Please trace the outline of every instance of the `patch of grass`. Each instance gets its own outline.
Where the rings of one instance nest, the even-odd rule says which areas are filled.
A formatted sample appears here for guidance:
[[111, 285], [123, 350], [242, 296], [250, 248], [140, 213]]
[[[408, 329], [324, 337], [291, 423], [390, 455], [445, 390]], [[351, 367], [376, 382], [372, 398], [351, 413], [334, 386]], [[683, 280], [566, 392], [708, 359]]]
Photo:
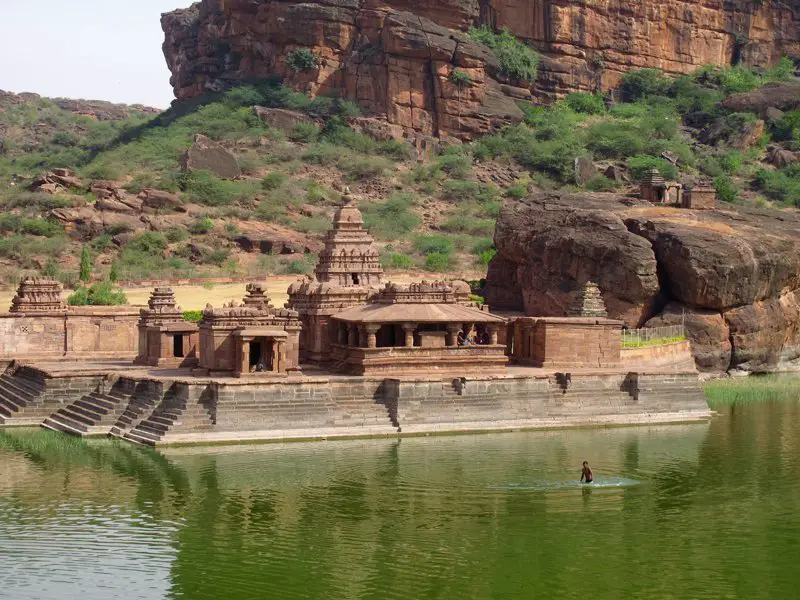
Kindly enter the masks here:
[[450, 271], [455, 265], [455, 258], [449, 253], [434, 252], [425, 255], [424, 263], [423, 266], [425, 270], [442, 273]]
[[800, 394], [800, 380], [788, 377], [774, 376], [750, 376], [746, 378], [715, 380], [706, 382], [703, 386], [709, 405], [713, 408], [719, 406], [765, 402], [796, 401]]
[[686, 336], [679, 336], [659, 338], [644, 340], [638, 340], [630, 338], [626, 339], [623, 335], [622, 348], [635, 348], [644, 347], [674, 343], [686, 340]]

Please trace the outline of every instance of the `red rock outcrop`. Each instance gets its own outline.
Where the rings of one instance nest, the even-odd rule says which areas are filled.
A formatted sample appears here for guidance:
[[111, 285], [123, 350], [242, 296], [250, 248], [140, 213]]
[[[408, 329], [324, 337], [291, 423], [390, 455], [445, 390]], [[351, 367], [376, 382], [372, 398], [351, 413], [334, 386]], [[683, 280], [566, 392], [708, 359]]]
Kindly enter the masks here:
[[[424, 135], [455, 134], [465, 138], [521, 117], [516, 101], [537, 96], [553, 96], [572, 90], [606, 89], [616, 84], [621, 74], [631, 68], [658, 67], [670, 73], [684, 73], [706, 64], [729, 64], [740, 59], [751, 65], [766, 66], [784, 55], [800, 56], [799, 9], [797, 0], [723, 1], [669, 0], [660, 3], [613, 0], [604, 3], [551, 0], [321, 0], [302, 2], [269, 0], [203, 0], [188, 8], [163, 15], [164, 49], [176, 97], [184, 100], [208, 91], [219, 91], [238, 81], [276, 75], [296, 89], [313, 94], [337, 93], [359, 102], [365, 110]], [[486, 24], [497, 28], [506, 27], [543, 53], [538, 80], [534, 84], [505, 79], [491, 50], [473, 42], [462, 32], [470, 26]], [[287, 55], [302, 47], [315, 53], [319, 64], [307, 72], [294, 72], [287, 64]], [[456, 68], [470, 75], [468, 85], [454, 85], [448, 76]]]
[[685, 322], [699, 369], [713, 371], [734, 368], [753, 371], [770, 371], [800, 358], [800, 216], [795, 213], [760, 209], [716, 210], [697, 211], [652, 206], [610, 194], [537, 194], [522, 202], [508, 203], [502, 208], [494, 239], [499, 254], [490, 262], [486, 294], [488, 304], [498, 309], [522, 310], [531, 315], [564, 315], [572, 291], [585, 281], [596, 280], [606, 300], [610, 317], [623, 319], [630, 327], [672, 325]]

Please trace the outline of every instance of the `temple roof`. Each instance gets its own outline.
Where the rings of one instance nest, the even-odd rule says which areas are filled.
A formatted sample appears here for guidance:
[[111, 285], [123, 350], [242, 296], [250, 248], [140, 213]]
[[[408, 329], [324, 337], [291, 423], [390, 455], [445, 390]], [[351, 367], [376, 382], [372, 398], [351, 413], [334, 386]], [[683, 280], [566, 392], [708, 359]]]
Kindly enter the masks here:
[[351, 308], [337, 314], [333, 318], [341, 321], [363, 323], [400, 323], [404, 322], [423, 323], [501, 323], [505, 321], [503, 318], [476, 308], [453, 303], [380, 304], [376, 303]]

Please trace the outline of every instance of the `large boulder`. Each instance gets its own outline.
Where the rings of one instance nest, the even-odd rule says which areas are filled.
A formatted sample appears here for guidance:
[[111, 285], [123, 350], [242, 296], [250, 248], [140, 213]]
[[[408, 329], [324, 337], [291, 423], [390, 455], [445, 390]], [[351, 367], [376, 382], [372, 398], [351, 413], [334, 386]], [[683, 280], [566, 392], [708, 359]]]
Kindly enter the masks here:
[[138, 197], [142, 202], [143, 208], [157, 210], [162, 209], [180, 211], [185, 211], [181, 198], [176, 194], [160, 190], [150, 188], [146, 188], [141, 191]]
[[235, 156], [219, 144], [202, 134], [196, 134], [192, 146], [181, 156], [181, 167], [184, 172], [191, 172], [199, 170], [209, 171], [224, 179], [236, 179], [242, 174]]
[[297, 111], [279, 108], [272, 108], [260, 106], [253, 106], [254, 114], [271, 127], [275, 128], [282, 131], [287, 134], [291, 133], [298, 124], [315, 124], [316, 122], [306, 114]]
[[710, 372], [726, 371], [730, 367], [732, 350], [730, 339], [730, 330], [727, 322], [720, 312], [711, 310], [690, 307], [677, 302], [669, 302], [660, 314], [647, 321], [645, 327], [658, 327], [680, 325], [685, 325], [687, 336], [691, 343], [696, 364], [699, 370]]
[[733, 347], [732, 363], [740, 370], [751, 371], [768, 371], [784, 366], [797, 360], [800, 355], [800, 304], [797, 291], [792, 291], [781, 296], [730, 310], [723, 315], [729, 326]]
[[[524, 309], [527, 314], [557, 316], [565, 314], [575, 290], [586, 281], [595, 281], [601, 290], [609, 311], [632, 326], [638, 326], [651, 314], [659, 291], [655, 257], [650, 242], [630, 232], [621, 217], [604, 208], [602, 202], [583, 202], [580, 195], [562, 197], [554, 194], [536, 194], [523, 203], [505, 203], [496, 226], [495, 242], [500, 258], [492, 263], [487, 281], [497, 281], [498, 275], [494, 271], [501, 268], [500, 278], [507, 278], [511, 270], [510, 262], [516, 266], [515, 276]], [[498, 308], [505, 308], [504, 300], [516, 297], [508, 288], [497, 290], [490, 284], [487, 290], [487, 301]]]
[[725, 99], [721, 106], [727, 110], [738, 112], [752, 112], [766, 116], [767, 109], [772, 107], [782, 111], [788, 111], [800, 109], [800, 83], [791, 82], [771, 83], [749, 92], [734, 94]]
[[495, 239], [498, 252], [488, 267], [486, 298], [494, 309], [522, 310], [531, 315], [563, 315], [571, 291], [584, 281], [598, 281], [611, 317], [624, 319], [630, 327], [685, 324], [699, 369], [714, 371], [734, 369], [769, 371], [794, 362], [800, 355], [800, 307], [800, 216], [793, 212], [739, 207], [735, 210], [692, 210], [655, 206], [610, 194], [537, 194], [523, 201], [503, 205], [497, 225]]

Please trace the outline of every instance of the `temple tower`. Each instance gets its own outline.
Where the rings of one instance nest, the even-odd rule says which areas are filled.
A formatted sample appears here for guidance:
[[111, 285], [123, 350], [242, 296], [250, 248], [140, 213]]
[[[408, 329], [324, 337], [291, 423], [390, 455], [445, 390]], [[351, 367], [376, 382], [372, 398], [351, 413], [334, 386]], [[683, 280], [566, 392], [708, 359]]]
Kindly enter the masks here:
[[590, 281], [585, 283], [577, 293], [572, 304], [567, 312], [567, 316], [574, 317], [588, 317], [607, 318], [608, 316], [605, 304], [602, 298], [601, 292], [598, 286], [593, 282]]
[[376, 286], [381, 283], [382, 270], [378, 252], [370, 235], [364, 228], [364, 220], [362, 214], [354, 204], [346, 189], [342, 204], [334, 214], [333, 227], [326, 235], [324, 248], [319, 256], [319, 261], [315, 271], [316, 279], [320, 282], [326, 282], [345, 287]]
[[12, 305], [9, 310], [13, 313], [55, 311], [64, 310], [64, 305], [61, 299], [61, 284], [53, 278], [45, 277], [27, 277], [20, 282], [16, 294], [12, 300]]

